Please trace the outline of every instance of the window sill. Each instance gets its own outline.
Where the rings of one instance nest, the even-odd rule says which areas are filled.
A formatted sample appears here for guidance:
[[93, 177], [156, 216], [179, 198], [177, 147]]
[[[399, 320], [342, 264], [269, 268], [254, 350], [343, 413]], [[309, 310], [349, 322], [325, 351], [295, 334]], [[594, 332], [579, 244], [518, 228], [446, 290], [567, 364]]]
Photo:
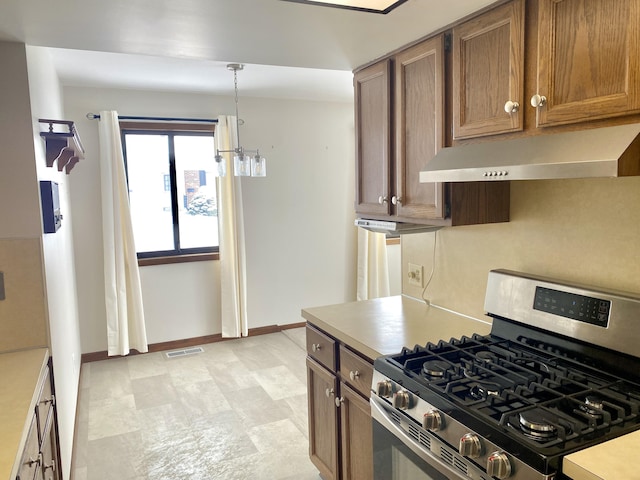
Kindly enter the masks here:
[[219, 260], [219, 253], [214, 253], [194, 254], [184, 255], [180, 255], [138, 259], [138, 264], [140, 267], [145, 266], [162, 265], [166, 264], [183, 263], [205, 261], [214, 261]]

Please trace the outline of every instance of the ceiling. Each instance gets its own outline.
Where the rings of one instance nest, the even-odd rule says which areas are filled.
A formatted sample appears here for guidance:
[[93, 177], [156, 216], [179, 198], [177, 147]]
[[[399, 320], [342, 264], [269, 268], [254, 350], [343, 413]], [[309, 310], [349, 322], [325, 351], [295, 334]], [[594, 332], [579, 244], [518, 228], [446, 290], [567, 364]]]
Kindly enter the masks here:
[[0, 7], [0, 40], [22, 42], [34, 46], [51, 47], [51, 54], [63, 85], [201, 92], [227, 95], [233, 91], [233, 75], [225, 67], [230, 62], [246, 63], [245, 70], [237, 74], [241, 95], [347, 101], [352, 98], [351, 70], [495, 2], [491, 0], [444, 1], [440, 0], [409, 0], [386, 15], [275, 0], [60, 0], [54, 2], [38, 0], [2, 0]]

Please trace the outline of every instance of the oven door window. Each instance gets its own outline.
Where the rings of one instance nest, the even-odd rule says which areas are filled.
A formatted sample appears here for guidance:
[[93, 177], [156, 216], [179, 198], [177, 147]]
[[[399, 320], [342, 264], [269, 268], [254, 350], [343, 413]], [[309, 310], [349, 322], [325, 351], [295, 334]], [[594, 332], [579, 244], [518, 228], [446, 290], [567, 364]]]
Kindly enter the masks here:
[[462, 476], [453, 477], [452, 472], [442, 473], [444, 465], [437, 465], [437, 460], [433, 459], [426, 460], [417, 454], [407, 445], [378, 422], [373, 420], [374, 468], [374, 480], [449, 480], [453, 478], [466, 478]]

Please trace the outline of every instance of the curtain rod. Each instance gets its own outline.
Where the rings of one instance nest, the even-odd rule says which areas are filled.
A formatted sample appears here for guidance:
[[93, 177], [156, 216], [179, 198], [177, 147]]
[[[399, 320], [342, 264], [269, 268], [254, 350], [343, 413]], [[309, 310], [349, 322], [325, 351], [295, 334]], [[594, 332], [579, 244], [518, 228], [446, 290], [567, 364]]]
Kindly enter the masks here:
[[[152, 121], [170, 121], [193, 122], [214, 123], [218, 123], [218, 119], [207, 119], [185, 118], [161, 117], [130, 116], [118, 116], [118, 120], [129, 120]], [[100, 114], [87, 113], [85, 117], [91, 120], [96, 119], [100, 119]]]

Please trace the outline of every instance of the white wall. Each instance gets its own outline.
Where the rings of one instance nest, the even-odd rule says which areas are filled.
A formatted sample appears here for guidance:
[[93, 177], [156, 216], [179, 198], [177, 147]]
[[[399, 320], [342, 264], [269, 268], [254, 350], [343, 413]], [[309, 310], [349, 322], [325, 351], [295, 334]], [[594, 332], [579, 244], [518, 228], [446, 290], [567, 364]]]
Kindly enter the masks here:
[[[4, 271], [8, 294], [0, 307], [0, 322], [8, 331], [3, 331], [3, 341], [10, 341], [3, 349], [16, 349], [49, 346], [53, 360], [58, 412], [61, 456], [63, 478], [69, 478], [77, 395], [80, 355], [80, 343], [75, 298], [75, 277], [73, 269], [73, 246], [66, 177], [55, 169], [45, 167], [44, 143], [39, 134], [40, 130], [39, 118], [64, 119], [60, 87], [50, 59], [41, 49], [35, 49], [19, 43], [0, 42], [0, 56], [4, 71], [0, 78], [0, 142], [2, 146], [0, 185], [0, 250], [7, 260], [0, 267]], [[65, 216], [63, 227], [55, 234], [43, 234], [38, 180], [52, 180], [59, 183], [61, 208]], [[30, 304], [17, 311], [10, 306], [16, 305], [25, 300]]]
[[[241, 128], [242, 144], [247, 148], [259, 147], [267, 158], [267, 178], [242, 178], [247, 256], [249, 328], [301, 322], [300, 311], [304, 307], [355, 300], [355, 237], [353, 200], [354, 196], [354, 132], [352, 103], [246, 98], [240, 96], [240, 116], [246, 123]], [[64, 91], [65, 109], [68, 116], [77, 122], [87, 151], [87, 158], [78, 164], [71, 177], [71, 192], [78, 287], [78, 304], [83, 352], [106, 351], [102, 264], [102, 254], [97, 121], [85, 119], [85, 113], [116, 109], [120, 115], [214, 118], [220, 114], [234, 114], [233, 98], [205, 95], [67, 87]], [[217, 261], [144, 267], [141, 274], [149, 341], [154, 343], [221, 333]]]
[[402, 274], [401, 247], [401, 243], [395, 244], [387, 244], [387, 259], [389, 275], [390, 292], [390, 296], [398, 295], [402, 293]]
[[[61, 228], [55, 233], [42, 235], [42, 243], [51, 352], [53, 360], [57, 401], [62, 469], [64, 478], [69, 478], [73, 442], [80, 362], [80, 341], [76, 299], [75, 276], [73, 256], [72, 218], [69, 202], [68, 176], [57, 171], [56, 167], [46, 168], [44, 143], [39, 134], [44, 129], [38, 121], [39, 118], [57, 119], [66, 119], [62, 105], [61, 89], [50, 57], [46, 49], [27, 47], [27, 59], [31, 108], [33, 119], [33, 142], [35, 146], [35, 162], [38, 178], [33, 178], [33, 184], [38, 185], [38, 180], [51, 180], [59, 183], [60, 207], [64, 218]], [[35, 216], [37, 221], [41, 224], [41, 214], [39, 208]]]

